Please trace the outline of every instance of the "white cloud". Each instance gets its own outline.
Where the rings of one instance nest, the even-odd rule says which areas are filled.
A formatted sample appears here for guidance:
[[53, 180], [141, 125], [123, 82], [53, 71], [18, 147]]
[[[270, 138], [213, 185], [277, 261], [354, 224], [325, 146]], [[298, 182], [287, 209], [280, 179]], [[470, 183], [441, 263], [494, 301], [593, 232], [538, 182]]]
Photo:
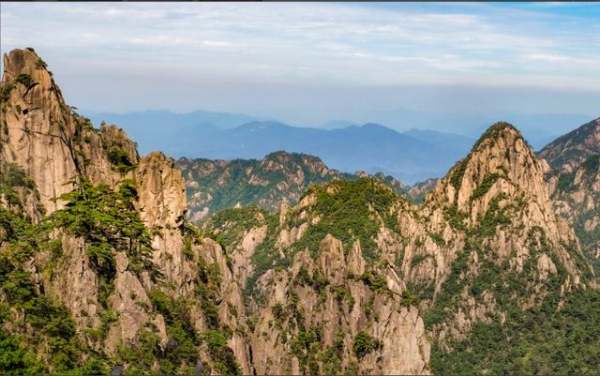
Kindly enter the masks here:
[[[488, 85], [501, 87], [531, 85], [551, 88], [600, 89], [600, 31], [599, 23], [527, 10], [502, 8], [483, 4], [474, 4], [450, 11], [440, 5], [399, 4], [391, 10], [366, 4], [320, 3], [151, 3], [1, 3], [1, 28], [2, 53], [14, 47], [32, 46], [44, 55], [54, 69], [62, 70], [67, 76], [94, 67], [122, 81], [132, 77], [149, 80], [165, 80], [165, 71], [183, 83], [197, 82], [200, 89], [202, 80], [244, 85], [278, 84], [326, 87], [438, 84]], [[110, 74], [109, 67], [119, 71]]]

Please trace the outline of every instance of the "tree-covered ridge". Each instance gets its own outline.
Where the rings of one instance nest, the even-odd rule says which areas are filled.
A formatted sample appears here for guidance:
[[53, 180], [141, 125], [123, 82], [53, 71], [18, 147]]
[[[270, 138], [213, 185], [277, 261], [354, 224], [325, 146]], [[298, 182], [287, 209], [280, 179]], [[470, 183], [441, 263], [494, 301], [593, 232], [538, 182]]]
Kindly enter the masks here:
[[187, 180], [186, 189], [192, 218], [206, 207], [209, 213], [213, 213], [222, 209], [231, 208], [237, 205], [246, 206], [254, 204], [264, 209], [272, 211], [277, 210], [283, 200], [294, 202], [310, 184], [325, 182], [338, 178], [346, 178], [351, 176], [327, 168], [320, 159], [312, 156], [298, 153], [275, 152], [268, 155], [262, 160], [247, 160], [217, 161], [202, 159], [189, 160], [181, 159], [177, 161], [177, 165], [182, 171]]
[[585, 253], [598, 272], [600, 271], [600, 203], [600, 119], [595, 119], [556, 139], [541, 150], [537, 155], [549, 162], [551, 169], [546, 174], [546, 179], [551, 189], [554, 207], [558, 214], [572, 225]]
[[307, 248], [313, 253], [317, 252], [319, 243], [326, 235], [330, 234], [342, 241], [345, 247], [350, 247], [355, 240], [360, 241], [363, 252], [368, 259], [373, 260], [377, 258], [377, 247], [374, 240], [381, 227], [385, 227], [391, 230], [395, 230], [397, 226], [396, 211], [401, 205], [407, 205], [406, 201], [378, 179], [374, 178], [363, 177], [353, 181], [343, 180], [337, 181], [324, 185], [317, 185], [310, 187], [304, 197], [314, 197], [314, 202], [306, 209], [312, 218], [318, 217], [317, 223], [312, 224], [299, 242], [294, 244], [294, 249], [301, 250]]
[[507, 374], [548, 375], [596, 375], [600, 366], [600, 293], [596, 290], [578, 291], [568, 296], [559, 307], [557, 299], [548, 299], [541, 306], [523, 311], [510, 311], [508, 316], [502, 320], [496, 316], [490, 323], [478, 322], [464, 340], [452, 343], [452, 351], [446, 352], [434, 347], [432, 354], [432, 366], [434, 373], [458, 375], [488, 374], [492, 375]]
[[[296, 253], [307, 249], [313, 257], [318, 257], [320, 242], [329, 234], [342, 241], [345, 250], [350, 249], [355, 241], [359, 242], [366, 259], [375, 263], [379, 258], [375, 239], [382, 227], [395, 232], [397, 224], [395, 214], [399, 206], [409, 204], [378, 178], [364, 177], [353, 180], [337, 180], [329, 183], [312, 185], [299, 200], [309, 202], [306, 207], [301, 205], [287, 210], [281, 223], [279, 216], [253, 206], [223, 210], [214, 215], [204, 226], [210, 235], [222, 245], [227, 252], [231, 253], [240, 242], [243, 235], [250, 229], [266, 226], [266, 239], [258, 245], [251, 259], [253, 270], [246, 285], [248, 295], [253, 290], [255, 281], [268, 270], [289, 267]], [[276, 242], [281, 231], [306, 225], [306, 230], [300, 238], [284, 249]]]
[[[343, 173], [329, 168], [317, 157], [300, 153], [290, 153], [279, 151], [267, 155], [263, 160], [249, 159], [238, 159], [229, 161], [201, 159], [190, 160], [186, 158], [179, 159], [176, 164], [182, 171], [186, 180], [186, 191], [188, 199], [189, 215], [192, 220], [202, 220], [221, 210], [238, 206], [249, 206], [254, 205], [271, 212], [277, 211], [284, 200], [291, 205], [295, 204], [304, 193], [308, 187], [314, 184], [320, 184], [340, 179], [347, 180], [354, 180], [367, 174], [361, 171], [356, 174]], [[373, 176], [382, 181], [398, 193], [408, 193], [408, 188], [401, 185], [399, 181], [382, 173], [378, 173]]]

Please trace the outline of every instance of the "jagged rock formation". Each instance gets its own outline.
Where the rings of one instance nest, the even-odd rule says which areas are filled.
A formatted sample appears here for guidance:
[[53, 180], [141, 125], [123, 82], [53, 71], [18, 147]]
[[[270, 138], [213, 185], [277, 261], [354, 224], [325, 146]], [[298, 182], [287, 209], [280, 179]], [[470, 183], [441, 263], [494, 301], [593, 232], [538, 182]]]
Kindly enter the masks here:
[[[490, 331], [495, 346], [509, 347], [530, 332], [544, 316], [552, 325], [542, 331], [553, 338], [568, 338], [570, 372], [590, 373], [597, 361], [600, 319], [595, 275], [584, 258], [572, 228], [555, 213], [544, 177], [545, 169], [516, 129], [507, 123], [494, 124], [480, 139], [467, 157], [455, 165], [418, 206], [396, 193], [384, 179], [369, 177], [334, 180], [307, 188], [296, 203], [284, 204], [275, 213], [253, 206], [219, 211], [200, 227], [187, 223], [184, 177], [171, 159], [158, 152], [139, 158], [132, 142], [115, 126], [102, 125], [99, 131], [65, 104], [43, 61], [31, 50], [15, 50], [5, 57], [0, 124], [0, 348], [5, 354], [1, 368], [34, 373], [72, 371], [86, 374], [107, 373], [113, 367], [126, 373], [207, 374], [305, 374], [330, 373], [427, 374], [447, 369], [485, 373], [554, 372], [564, 370], [553, 355], [540, 370], [537, 359], [558, 349], [526, 349], [512, 360], [496, 359], [503, 351], [489, 355]], [[307, 177], [293, 167], [290, 180], [299, 190]], [[281, 171], [277, 163], [265, 160], [263, 168]], [[273, 158], [287, 161], [288, 155], [276, 154]], [[534, 317], [519, 327], [522, 317]], [[563, 309], [569, 322], [560, 322]]]
[[[592, 279], [591, 270], [584, 260], [573, 233], [567, 224], [555, 215], [543, 177], [543, 168], [517, 130], [505, 122], [491, 126], [474, 146], [469, 156], [456, 164], [425, 201], [423, 211], [430, 219], [427, 232], [439, 235], [438, 243], [447, 245], [447, 250], [433, 252], [438, 270], [436, 274], [445, 280], [443, 285], [435, 284], [436, 303], [429, 315], [429, 321], [442, 340], [446, 337], [460, 338], [474, 322], [506, 315], [502, 311], [509, 305], [515, 304], [523, 309], [534, 306], [550, 295], [574, 289]], [[514, 291], [515, 283], [521, 285], [521, 293]], [[463, 307], [457, 306], [457, 298], [465, 303]], [[451, 317], [449, 321], [444, 324], [444, 317]], [[462, 265], [457, 271], [455, 265]]]
[[[214, 244], [192, 240], [193, 235], [184, 225], [186, 202], [183, 178], [172, 160], [157, 152], [140, 159], [134, 144], [120, 128], [103, 124], [98, 130], [67, 106], [45, 63], [32, 49], [10, 51], [4, 58], [4, 72], [1, 85], [2, 102], [0, 124], [0, 168], [2, 172], [0, 254], [2, 261], [0, 300], [2, 308], [2, 339], [14, 344], [8, 350], [26, 353], [26, 359], [8, 366], [27, 368], [36, 372], [65, 370], [80, 366], [83, 373], [106, 371], [106, 359], [113, 359], [109, 364], [126, 363], [132, 373], [136, 367], [147, 370], [161, 368], [173, 372], [191, 368], [202, 358], [207, 372], [213, 367], [234, 371], [239, 369], [226, 342], [241, 348], [235, 335], [228, 340], [219, 335], [206, 340], [208, 349], [201, 350], [202, 337], [194, 330], [207, 330], [207, 315], [196, 301], [186, 312], [174, 302], [194, 299], [202, 269], [196, 265], [206, 263], [204, 257], [221, 261], [218, 271], [226, 270], [221, 248]], [[223, 292], [231, 299], [236, 288], [229, 287]], [[243, 371], [250, 371], [246, 360]]]
[[551, 189], [555, 210], [573, 226], [587, 256], [596, 265], [596, 270], [600, 270], [600, 146], [600, 119], [596, 119], [557, 139], [540, 151], [539, 156], [546, 159], [551, 168], [546, 174], [546, 178]]

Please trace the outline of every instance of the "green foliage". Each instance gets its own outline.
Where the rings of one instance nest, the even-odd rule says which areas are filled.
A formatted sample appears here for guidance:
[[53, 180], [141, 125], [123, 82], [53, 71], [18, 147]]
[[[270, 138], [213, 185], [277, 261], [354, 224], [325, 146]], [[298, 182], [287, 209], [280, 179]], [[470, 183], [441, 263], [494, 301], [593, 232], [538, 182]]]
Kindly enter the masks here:
[[479, 148], [480, 145], [485, 141], [489, 139], [494, 141], [497, 137], [508, 129], [512, 130], [516, 132], [520, 135], [520, 133], [512, 124], [505, 122], [501, 121], [495, 123], [484, 132], [483, 134], [473, 146], [472, 151], [474, 151]]
[[459, 253], [457, 257], [451, 265], [451, 272], [450, 274], [444, 283], [441, 294], [437, 298], [435, 304], [426, 313], [424, 317], [425, 327], [430, 328], [435, 324], [442, 322], [448, 312], [456, 303], [458, 299], [458, 296], [463, 287], [463, 283], [462, 279], [469, 255], [469, 252], [465, 250], [464, 252]]
[[38, 58], [37, 62], [36, 63], [36, 68], [41, 69], [47, 69], [47, 64], [42, 58]]
[[387, 286], [386, 279], [382, 275], [374, 273], [370, 271], [362, 273], [361, 279], [365, 285], [369, 287], [372, 291], [377, 292], [382, 292], [387, 291]]
[[381, 342], [364, 331], [360, 331], [354, 339], [353, 350], [356, 356], [360, 359], [368, 354], [381, 348], [382, 345]]
[[10, 206], [18, 208], [22, 208], [21, 200], [17, 191], [18, 189], [22, 189], [28, 192], [36, 194], [35, 185], [31, 178], [17, 165], [13, 163], [2, 163], [0, 170], [0, 196], [4, 197]]
[[465, 230], [466, 228], [464, 221], [467, 217], [467, 214], [459, 210], [456, 204], [446, 208], [444, 211], [445, 218], [454, 229], [459, 230]]
[[[75, 324], [66, 308], [58, 303], [44, 296], [40, 296], [29, 272], [23, 271], [23, 261], [10, 252], [19, 252], [19, 246], [3, 248], [0, 258], [0, 290], [4, 292], [8, 305], [22, 314], [25, 324], [35, 330], [36, 335], [34, 339], [28, 338], [28, 349], [32, 342], [38, 343], [44, 340], [47, 344], [46, 350], [49, 360], [43, 365], [54, 370], [65, 370], [77, 367], [81, 354], [81, 349], [75, 336]], [[0, 347], [6, 346], [4, 356], [0, 356], [0, 372], [22, 368], [19, 373], [39, 373], [41, 365], [30, 351], [22, 351], [24, 340], [16, 336], [11, 336], [0, 331]], [[11, 315], [0, 318], [0, 327], [2, 327], [5, 320], [9, 320]]]
[[114, 277], [116, 270], [114, 255], [114, 250], [124, 250], [129, 258], [129, 268], [137, 273], [143, 270], [152, 270], [150, 257], [151, 253], [150, 235], [135, 209], [134, 204], [137, 194], [136, 188], [131, 181], [124, 181], [115, 192], [107, 186], [103, 185], [93, 186], [89, 181], [83, 180], [77, 189], [61, 197], [68, 202], [64, 208], [51, 214], [47, 220], [47, 224], [54, 228], [58, 227], [67, 229], [76, 236], [82, 237], [86, 240], [88, 256], [102, 280], [102, 284], [109, 286]]
[[430, 233], [429, 235], [432, 240], [439, 246], [442, 247], [446, 246], [446, 243], [442, 235], [441, 235], [437, 233]]
[[12, 91], [15, 87], [15, 85], [11, 83], [2, 83], [0, 90], [0, 101], [2, 105], [7, 104], [10, 97], [10, 95]]
[[319, 374], [330, 375], [335, 375], [339, 374], [342, 369], [343, 343], [341, 343], [342, 347], [340, 350], [337, 346], [331, 347], [327, 347], [323, 350], [318, 353], [317, 359], [322, 365], [322, 372]]
[[277, 215], [270, 215], [266, 214], [265, 220], [267, 227], [267, 234], [264, 241], [256, 247], [255, 251], [251, 259], [254, 269], [253, 273], [247, 278], [244, 295], [247, 298], [253, 294], [255, 285], [258, 278], [271, 268], [280, 267], [285, 267], [289, 266], [293, 252], [286, 253], [286, 258], [281, 258], [279, 253], [275, 246], [277, 232], [278, 228], [279, 220]]
[[298, 333], [294, 338], [291, 344], [291, 351], [298, 359], [303, 372], [309, 374], [319, 374], [319, 368], [317, 356], [322, 347], [320, 343], [321, 339], [321, 332], [319, 328], [311, 328], [306, 330], [302, 329]]
[[404, 289], [401, 295], [401, 305], [408, 307], [411, 306], [415, 305], [415, 307], [418, 303], [418, 298], [408, 289]]
[[[195, 364], [198, 359], [197, 350], [197, 346], [200, 342], [200, 338], [195, 331], [189, 315], [189, 310], [187, 302], [182, 299], [174, 299], [162, 291], [154, 288], [149, 295], [152, 304], [158, 312], [162, 314], [167, 325], [168, 342], [165, 351], [156, 353], [155, 356], [159, 361], [162, 371], [169, 373], [178, 373], [187, 366]], [[157, 349], [157, 340], [155, 332], [148, 332], [144, 337], [140, 339], [138, 351], [134, 356], [138, 358], [145, 355], [141, 350], [145, 348], [152, 348]]]
[[[55, 255], [55, 242], [48, 239], [49, 228], [46, 223], [35, 224], [21, 212], [22, 204], [15, 190], [19, 188], [34, 193], [35, 187], [32, 181], [16, 166], [2, 164], [2, 174], [0, 178], [0, 190], [5, 196], [13, 194], [15, 211], [0, 207], [0, 223], [2, 235], [0, 250], [0, 288], [3, 304], [11, 309], [1, 309], [0, 320], [0, 348], [0, 373], [19, 374], [37, 374], [50, 371], [55, 372], [76, 369], [81, 365], [82, 348], [75, 335], [75, 324], [66, 308], [43, 294], [43, 289], [30, 273], [31, 267], [25, 265], [40, 251], [49, 251], [50, 261]], [[11, 322], [10, 328], [12, 334], [4, 331], [5, 322]], [[44, 362], [37, 358], [43, 356]], [[35, 336], [31, 335], [32, 330]]]
[[481, 184], [474, 190], [471, 196], [471, 201], [475, 200], [482, 197], [488, 192], [491, 187], [501, 176], [502, 175], [495, 173], [491, 173], [493, 174], [486, 175], [483, 180]]
[[500, 208], [500, 202], [505, 198], [505, 194], [502, 193], [492, 199], [489, 204], [488, 209], [481, 220], [478, 228], [472, 231], [472, 235], [483, 237], [489, 237], [495, 234], [497, 226], [510, 224], [511, 222], [507, 212], [506, 208]]
[[413, 258], [411, 260], [411, 267], [413, 267], [417, 266], [428, 258], [432, 257], [430, 256], [432, 255], [424, 254], [420, 254], [413, 256]]
[[213, 230], [213, 238], [222, 245], [225, 250], [232, 251], [230, 248], [233, 244], [240, 241], [244, 232], [254, 227], [259, 227], [265, 218], [269, 214], [255, 206], [250, 206], [246, 207], [225, 209], [215, 214], [210, 220], [209, 225]]
[[215, 330], [209, 330], [203, 334], [203, 339], [207, 344], [209, 353], [216, 369], [217, 374], [226, 375], [241, 375], [242, 373], [240, 368], [231, 349], [227, 345], [226, 337], [222, 332]]
[[571, 190], [573, 182], [574, 177], [574, 173], [561, 173], [559, 176], [557, 185], [557, 189], [562, 192], [567, 192]]
[[355, 301], [349, 289], [343, 286], [336, 286], [335, 288], [334, 286], [334, 291], [337, 301], [341, 303], [342, 302], [346, 302], [350, 308], [351, 310], [354, 305]]
[[0, 330], [0, 372], [4, 375], [13, 375], [17, 376], [25, 375], [29, 375], [33, 376], [43, 374], [45, 371], [45, 367], [37, 358], [35, 353], [23, 343], [22, 338], [18, 336], [5, 334], [3, 330]]
[[35, 84], [35, 82], [31, 77], [30, 75], [23, 73], [22, 73], [18, 75], [15, 81], [23, 85], [27, 88], [29, 88]]
[[359, 239], [365, 259], [373, 261], [377, 259], [377, 246], [373, 240], [382, 224], [392, 230], [397, 229], [397, 223], [392, 208], [400, 199], [394, 192], [376, 179], [368, 178], [361, 178], [354, 181], [335, 181], [323, 186], [312, 186], [307, 193], [316, 195], [317, 199], [311, 210], [321, 217], [319, 222], [310, 226], [303, 236], [293, 247], [297, 250], [309, 249], [314, 256], [318, 252], [320, 241], [329, 233], [342, 241], [345, 247], [349, 248], [355, 240]]
[[587, 174], [590, 175], [598, 171], [600, 167], [600, 155], [592, 155], [585, 160], [582, 165]]
[[30, 189], [34, 189], [34, 183], [32, 179], [17, 165], [13, 163], [6, 163], [6, 169], [0, 178], [3, 185], [7, 185], [9, 187], [24, 187]]
[[221, 276], [218, 264], [214, 263], [209, 265], [201, 258], [198, 263], [198, 281], [196, 291], [200, 299], [201, 307], [203, 311], [206, 322], [209, 328], [216, 329], [219, 327], [218, 309], [218, 303], [221, 299], [219, 291], [221, 283]]
[[[225, 164], [216, 163], [212, 160], [198, 159], [187, 162], [181, 162], [177, 165], [189, 179], [196, 182], [198, 186], [188, 186], [186, 190], [192, 213], [201, 210], [207, 205], [210, 210], [209, 214], [233, 207], [239, 203], [242, 207], [257, 205], [265, 210], [272, 211], [277, 209], [283, 199], [289, 200], [293, 197], [298, 197], [312, 184], [318, 184], [328, 182], [337, 177], [351, 179], [353, 175], [341, 173], [331, 174], [321, 173], [325, 167], [319, 159], [305, 154], [279, 152], [275, 152], [268, 155], [262, 160], [232, 160]], [[204, 194], [210, 194], [211, 199], [196, 205], [193, 197], [200, 191]], [[292, 178], [301, 172], [303, 176], [303, 180], [299, 182]]]
[[107, 155], [108, 159], [120, 173], [125, 173], [135, 168], [135, 164], [131, 161], [128, 154], [124, 149], [114, 146], [108, 151]]
[[455, 189], [457, 191], [459, 190], [467, 167], [468, 162], [468, 158], [466, 158], [456, 163], [452, 170], [452, 174], [450, 177], [450, 182], [451, 184]]
[[309, 286], [318, 291], [320, 291], [326, 287], [329, 283], [326, 277], [322, 275], [318, 269], [314, 270], [313, 275], [310, 275], [306, 268], [301, 267], [296, 278], [296, 280], [300, 285]]
[[570, 294], [563, 307], [559, 308], [557, 300], [549, 300], [540, 307], [525, 311], [509, 311], [509, 316], [502, 325], [498, 318], [489, 324], [477, 323], [464, 341], [452, 343], [452, 351], [444, 352], [437, 346], [433, 346], [431, 364], [435, 374], [467, 375], [478, 374], [525, 374], [532, 375], [559, 374], [596, 375], [600, 366], [600, 292], [591, 289]]

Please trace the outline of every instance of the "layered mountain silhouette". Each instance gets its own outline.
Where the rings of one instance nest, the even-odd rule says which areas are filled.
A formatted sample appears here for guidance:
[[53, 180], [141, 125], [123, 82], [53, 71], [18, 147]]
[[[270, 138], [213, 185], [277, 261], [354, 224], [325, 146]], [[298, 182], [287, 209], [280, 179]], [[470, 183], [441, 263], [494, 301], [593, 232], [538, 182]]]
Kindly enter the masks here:
[[368, 124], [331, 129], [295, 127], [277, 121], [251, 121], [235, 127], [229, 126], [244, 118], [238, 115], [219, 115], [219, 119], [212, 121], [204, 115], [201, 120], [192, 113], [181, 118], [162, 112], [148, 112], [141, 115], [97, 116], [97, 120], [117, 121], [139, 144], [142, 152], [161, 149], [168, 154], [177, 157], [219, 159], [259, 159], [272, 152], [282, 150], [319, 156], [330, 168], [352, 173], [360, 169], [371, 173], [382, 172], [409, 184], [429, 178], [441, 176], [461, 156], [468, 151], [473, 139], [463, 136], [434, 131], [418, 131], [398, 132], [378, 124]]

